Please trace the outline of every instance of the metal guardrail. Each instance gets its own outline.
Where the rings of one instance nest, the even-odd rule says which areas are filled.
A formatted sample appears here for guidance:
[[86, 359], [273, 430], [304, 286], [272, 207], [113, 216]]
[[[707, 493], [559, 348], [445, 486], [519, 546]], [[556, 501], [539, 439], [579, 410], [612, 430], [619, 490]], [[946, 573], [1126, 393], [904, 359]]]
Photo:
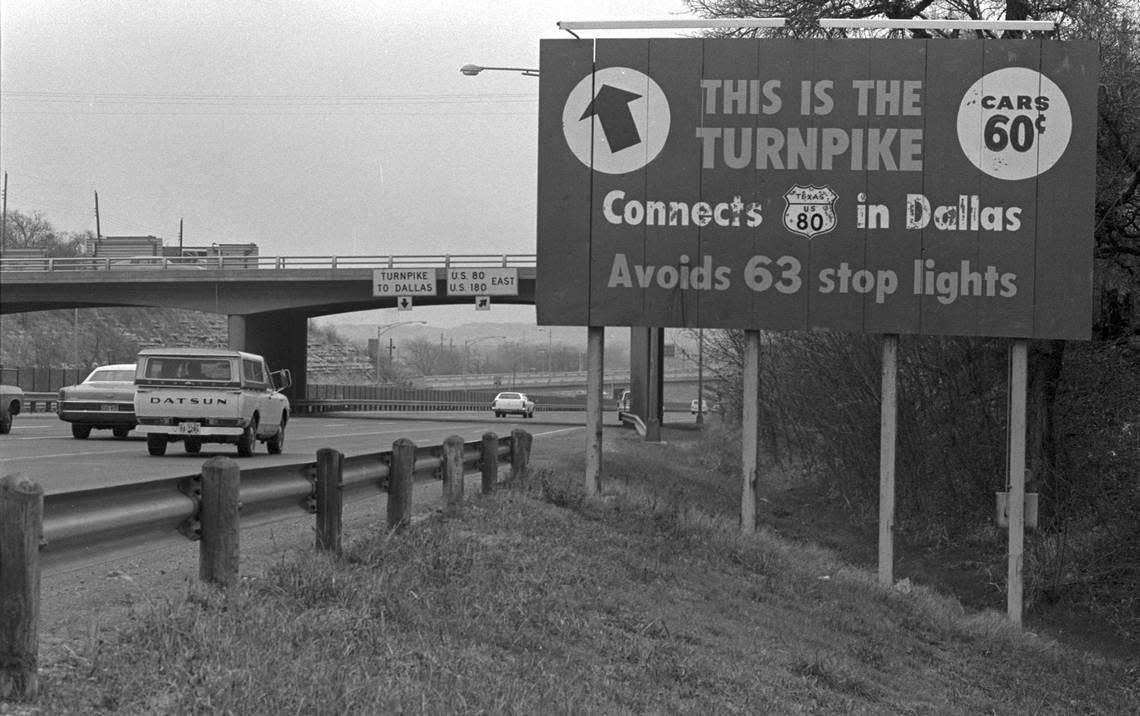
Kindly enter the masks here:
[[0, 622], [4, 638], [0, 694], [21, 699], [34, 698], [38, 689], [38, 627], [42, 565], [52, 560], [96, 554], [120, 544], [136, 545], [148, 537], [177, 533], [199, 542], [199, 578], [226, 589], [236, 584], [239, 576], [241, 518], [301, 510], [315, 515], [316, 549], [341, 556], [343, 499], [346, 492], [370, 488], [388, 491], [387, 522], [390, 532], [411, 524], [413, 483], [435, 477], [443, 481], [443, 511], [455, 510], [463, 498], [465, 475], [477, 469], [482, 478], [482, 491], [489, 494], [500, 480], [504, 455], [510, 462], [511, 480], [527, 474], [532, 435], [517, 429], [506, 439], [487, 432], [479, 442], [465, 442], [453, 435], [440, 446], [420, 448], [403, 438], [394, 442], [391, 451], [348, 457], [328, 447], [317, 451], [316, 461], [241, 471], [236, 460], [217, 456], [204, 462], [200, 474], [154, 480], [145, 483], [44, 496], [40, 486], [17, 475], [0, 476]]
[[24, 392], [21, 401], [21, 412], [27, 413], [32, 412], [57, 412], [58, 392]]
[[[472, 411], [491, 412], [490, 401], [467, 402], [463, 401], [431, 400], [376, 399], [368, 398], [331, 398], [329, 399], [311, 399], [295, 402], [295, 408], [297, 413], [316, 413], [345, 410], [410, 412], [429, 411]], [[544, 409], [549, 410], [568, 411], [585, 410], [585, 400], [569, 403], [543, 406], [537, 406], [536, 410]]]
[[[586, 384], [588, 373], [584, 371], [538, 372], [507, 372], [485, 374], [460, 374], [419, 376], [411, 380], [414, 385], [433, 388], [464, 387], [468, 385], [479, 385], [484, 389], [498, 378], [504, 384], [508, 383], [518, 386], [528, 385], [541, 387], [545, 385], [569, 385]], [[663, 372], [663, 379], [667, 381], [680, 381], [697, 380], [699, 371], [694, 367], [667, 370]], [[630, 375], [628, 370], [607, 371], [603, 377], [603, 384], [620, 383], [629, 383]]]
[[186, 272], [208, 270], [271, 269], [373, 269], [414, 267], [418, 268], [519, 267], [535, 267], [536, 254], [459, 254], [450, 255], [327, 256], [251, 256], [167, 257], [113, 257], [7, 258], [0, 255], [0, 271], [114, 271], [129, 274], [133, 272], [163, 270]]
[[[45, 496], [41, 553], [45, 562], [68, 559], [84, 552], [98, 552], [129, 544], [138, 544], [147, 538], [180, 533], [195, 540], [201, 477], [199, 473], [175, 477], [161, 478], [133, 484], [50, 495]], [[315, 514], [317, 461], [241, 470], [239, 498], [243, 518], [266, 515], [279, 515], [301, 511]], [[358, 494], [369, 489], [384, 491], [388, 488], [392, 451], [344, 457], [340, 485], [343, 495]], [[440, 479], [444, 455], [442, 446], [416, 447], [413, 472], [417, 480]], [[478, 471], [482, 468], [482, 441], [463, 442], [463, 466], [465, 474]], [[514, 436], [497, 438], [498, 467], [510, 464], [515, 451]]]

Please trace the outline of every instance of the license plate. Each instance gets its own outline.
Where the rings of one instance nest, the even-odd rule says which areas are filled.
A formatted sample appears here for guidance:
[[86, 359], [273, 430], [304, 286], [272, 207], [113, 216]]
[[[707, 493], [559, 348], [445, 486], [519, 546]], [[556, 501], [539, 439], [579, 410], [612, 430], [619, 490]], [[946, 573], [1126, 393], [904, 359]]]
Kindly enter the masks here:
[[200, 423], [196, 422], [183, 422], [179, 423], [178, 430], [179, 434], [192, 435], [200, 434]]
[[102, 404], [99, 409], [103, 412], [118, 412], [118, 408], [116, 404]]

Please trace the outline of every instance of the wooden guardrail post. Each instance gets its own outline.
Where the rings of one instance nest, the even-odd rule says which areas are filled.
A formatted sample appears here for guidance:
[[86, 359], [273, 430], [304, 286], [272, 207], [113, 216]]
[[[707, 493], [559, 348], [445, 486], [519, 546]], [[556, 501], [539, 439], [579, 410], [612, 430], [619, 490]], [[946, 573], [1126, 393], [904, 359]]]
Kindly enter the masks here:
[[342, 553], [342, 516], [343, 498], [341, 487], [343, 468], [343, 453], [332, 448], [322, 448], [317, 451], [316, 490], [316, 550], [321, 551], [329, 551], [338, 556]]
[[464, 498], [464, 442], [461, 436], [452, 435], [447, 438], [443, 444], [442, 476], [443, 480], [443, 493], [445, 509], [450, 512], [457, 508]]
[[488, 494], [494, 491], [498, 477], [498, 436], [493, 432], [487, 432], [482, 436], [481, 455], [481, 486], [483, 494]]
[[40, 599], [39, 550], [43, 517], [43, 491], [41, 486], [19, 474], [0, 478], [0, 699], [34, 699], [38, 692], [38, 626]]
[[239, 577], [239, 507], [240, 471], [235, 459], [219, 456], [207, 460], [202, 466], [202, 490], [199, 521], [201, 525], [200, 558], [200, 580], [226, 587], [234, 585]]
[[528, 467], [532, 441], [532, 435], [524, 430], [515, 428], [511, 434], [511, 482], [522, 479], [528, 475]]
[[410, 523], [416, 444], [408, 438], [401, 438], [393, 442], [389, 469], [389, 481], [387, 514], [389, 530], [401, 529]]

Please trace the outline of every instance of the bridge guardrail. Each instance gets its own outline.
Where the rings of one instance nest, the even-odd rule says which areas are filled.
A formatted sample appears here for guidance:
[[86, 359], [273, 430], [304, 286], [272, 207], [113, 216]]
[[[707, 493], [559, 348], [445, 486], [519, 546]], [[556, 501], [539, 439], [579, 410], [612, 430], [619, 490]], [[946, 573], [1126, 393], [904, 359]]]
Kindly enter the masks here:
[[261, 256], [229, 255], [198, 257], [179, 256], [171, 257], [158, 256], [137, 258], [154, 259], [143, 265], [134, 265], [122, 256], [100, 257], [27, 257], [11, 258], [0, 256], [0, 272], [13, 271], [117, 271], [125, 274], [138, 273], [141, 268], [148, 271], [163, 270], [189, 272], [204, 270], [269, 269], [279, 270], [288, 269], [415, 268], [536, 267], [536, 256], [532, 254], [453, 254], [447, 255], [328, 256]]

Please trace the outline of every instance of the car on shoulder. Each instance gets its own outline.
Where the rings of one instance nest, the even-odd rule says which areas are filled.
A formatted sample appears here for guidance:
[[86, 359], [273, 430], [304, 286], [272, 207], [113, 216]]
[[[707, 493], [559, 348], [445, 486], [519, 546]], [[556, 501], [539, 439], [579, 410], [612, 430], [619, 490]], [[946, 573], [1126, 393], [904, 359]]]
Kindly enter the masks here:
[[620, 421], [622, 413], [630, 413], [632, 396], [630, 390], [623, 390], [620, 399], [619, 397], [617, 408], [618, 418]]
[[110, 429], [115, 438], [124, 439], [137, 424], [134, 406], [135, 388], [134, 384], [136, 364], [111, 364], [95, 368], [81, 383], [60, 388], [58, 402], [58, 414], [61, 420], [71, 423], [72, 436], [76, 439], [87, 439], [93, 429]]
[[0, 385], [0, 434], [8, 434], [11, 429], [14, 416], [21, 412], [24, 398], [24, 391], [17, 386], [7, 385]]
[[492, 410], [496, 418], [511, 414], [518, 414], [525, 418], [532, 418], [535, 410], [535, 403], [528, 398], [525, 394], [517, 392], [500, 392], [492, 402]]

